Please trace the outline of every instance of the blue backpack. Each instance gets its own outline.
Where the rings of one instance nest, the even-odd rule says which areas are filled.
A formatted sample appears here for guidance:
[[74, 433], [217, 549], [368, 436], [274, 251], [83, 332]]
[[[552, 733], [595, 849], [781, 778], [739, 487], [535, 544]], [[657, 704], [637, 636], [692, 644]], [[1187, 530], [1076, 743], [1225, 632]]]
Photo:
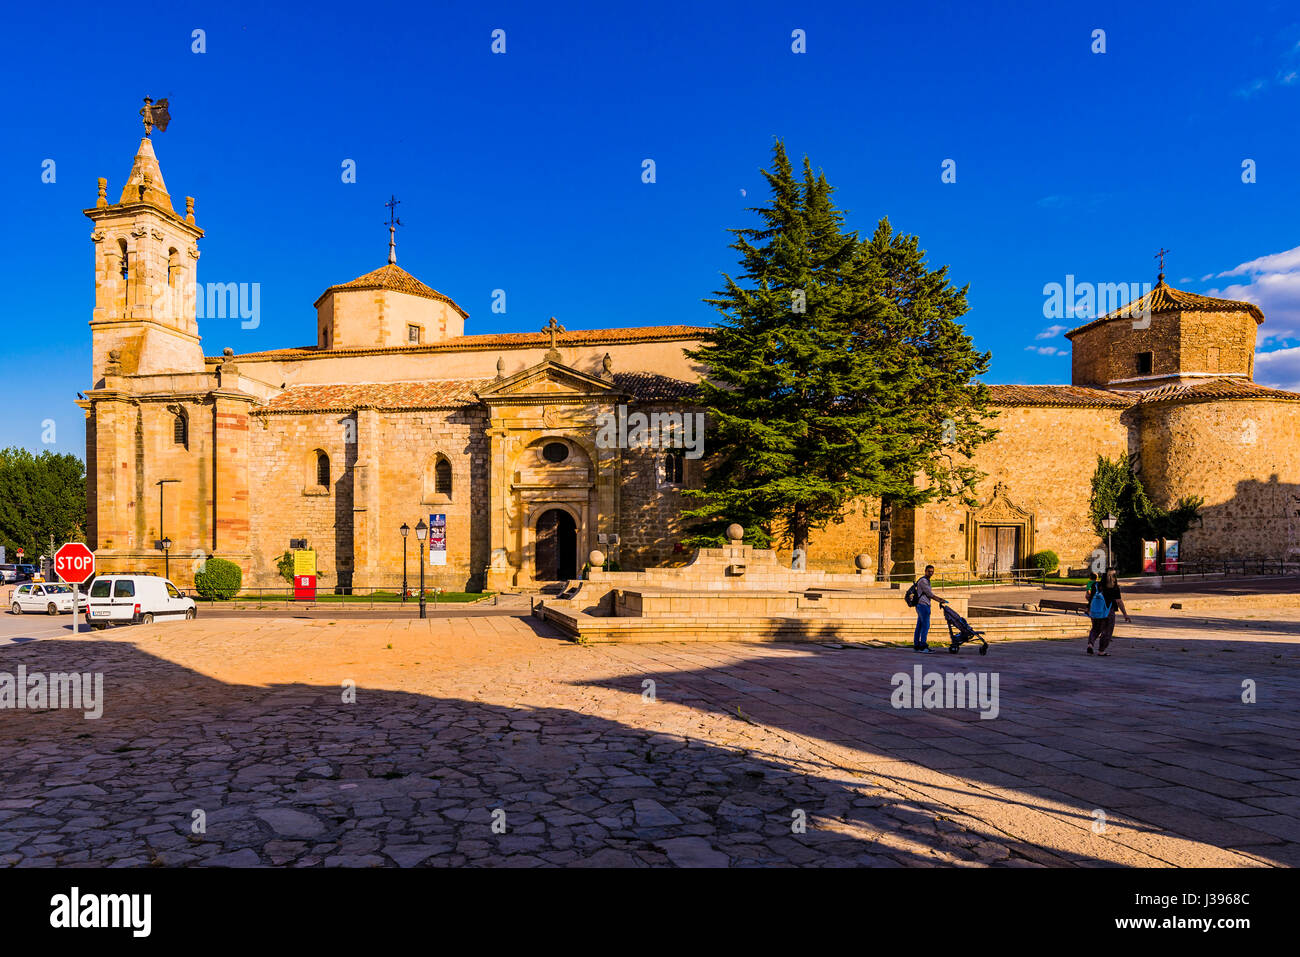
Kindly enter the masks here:
[[1106, 601], [1099, 588], [1094, 592], [1089, 605], [1089, 616], [1093, 619], [1103, 619], [1108, 618], [1111, 613], [1111, 605]]

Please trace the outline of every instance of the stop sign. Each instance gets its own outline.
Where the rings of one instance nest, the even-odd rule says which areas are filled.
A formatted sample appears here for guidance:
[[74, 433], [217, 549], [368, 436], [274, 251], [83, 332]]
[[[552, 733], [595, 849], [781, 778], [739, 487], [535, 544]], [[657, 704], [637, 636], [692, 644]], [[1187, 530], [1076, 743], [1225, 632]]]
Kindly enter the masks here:
[[74, 542], [65, 544], [56, 552], [54, 563], [55, 571], [62, 580], [69, 583], [82, 584], [94, 574], [94, 555], [84, 544]]

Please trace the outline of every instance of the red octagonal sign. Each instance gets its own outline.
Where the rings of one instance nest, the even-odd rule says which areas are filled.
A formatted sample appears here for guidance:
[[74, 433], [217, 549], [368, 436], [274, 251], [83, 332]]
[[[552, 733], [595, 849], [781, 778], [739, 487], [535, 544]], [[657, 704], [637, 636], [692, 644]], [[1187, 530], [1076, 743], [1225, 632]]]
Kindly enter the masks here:
[[73, 542], [65, 544], [57, 551], [54, 560], [55, 571], [65, 583], [82, 584], [94, 574], [94, 555], [85, 544]]

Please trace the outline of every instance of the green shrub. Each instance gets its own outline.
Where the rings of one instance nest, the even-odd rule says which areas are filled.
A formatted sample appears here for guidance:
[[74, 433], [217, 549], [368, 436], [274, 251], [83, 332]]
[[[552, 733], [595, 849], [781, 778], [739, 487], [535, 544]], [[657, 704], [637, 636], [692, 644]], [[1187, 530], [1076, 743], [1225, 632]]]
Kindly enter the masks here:
[[1050, 574], [1059, 568], [1059, 556], [1054, 552], [1050, 550], [1043, 550], [1037, 552], [1030, 556], [1028, 560], [1031, 567], [1035, 567], [1041, 570], [1046, 574]]
[[206, 562], [203, 569], [194, 575], [195, 588], [200, 597], [210, 600], [227, 600], [232, 598], [239, 592], [242, 581], [242, 572], [238, 565], [230, 561], [213, 557]]

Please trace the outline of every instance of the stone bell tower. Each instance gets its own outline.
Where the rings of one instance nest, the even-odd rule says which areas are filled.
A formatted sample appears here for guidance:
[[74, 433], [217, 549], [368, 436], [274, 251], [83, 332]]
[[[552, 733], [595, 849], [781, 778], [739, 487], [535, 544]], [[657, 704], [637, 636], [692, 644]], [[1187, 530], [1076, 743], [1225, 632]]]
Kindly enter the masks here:
[[92, 382], [98, 384], [106, 373], [126, 375], [204, 371], [204, 362], [196, 320], [195, 291], [199, 240], [204, 232], [195, 225], [193, 197], [187, 197], [184, 218], [174, 211], [149, 135], [154, 124], [146, 103], [146, 136], [142, 138], [129, 176], [117, 204], [107, 202], [107, 179], [99, 178], [97, 206], [83, 212], [93, 223], [95, 302], [90, 323], [93, 343]]

